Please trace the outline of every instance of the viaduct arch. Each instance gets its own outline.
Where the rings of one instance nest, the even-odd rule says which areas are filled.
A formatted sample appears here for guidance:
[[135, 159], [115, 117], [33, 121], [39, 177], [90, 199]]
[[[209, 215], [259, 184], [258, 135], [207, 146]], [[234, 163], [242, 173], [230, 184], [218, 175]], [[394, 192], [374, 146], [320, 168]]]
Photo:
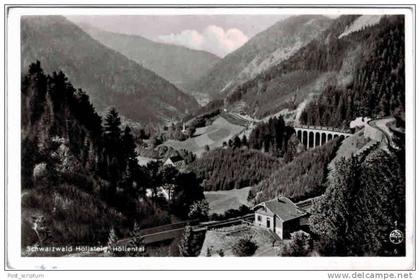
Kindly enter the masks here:
[[313, 126], [295, 126], [294, 128], [297, 136], [300, 142], [308, 149], [323, 145], [327, 142], [338, 137], [342, 136], [346, 138], [352, 135], [350, 131], [333, 128], [329, 127]]

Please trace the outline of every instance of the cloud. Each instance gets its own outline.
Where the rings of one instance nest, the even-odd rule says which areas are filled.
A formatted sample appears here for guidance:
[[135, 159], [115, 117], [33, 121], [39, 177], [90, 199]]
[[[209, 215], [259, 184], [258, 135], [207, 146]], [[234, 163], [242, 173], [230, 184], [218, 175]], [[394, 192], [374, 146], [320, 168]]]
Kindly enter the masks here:
[[192, 49], [208, 51], [222, 57], [240, 47], [248, 41], [248, 38], [241, 30], [234, 28], [229, 29], [225, 31], [223, 28], [213, 25], [208, 25], [201, 33], [196, 30], [184, 30], [179, 33], [159, 36], [158, 39], [163, 42], [171, 44], [181, 45]]

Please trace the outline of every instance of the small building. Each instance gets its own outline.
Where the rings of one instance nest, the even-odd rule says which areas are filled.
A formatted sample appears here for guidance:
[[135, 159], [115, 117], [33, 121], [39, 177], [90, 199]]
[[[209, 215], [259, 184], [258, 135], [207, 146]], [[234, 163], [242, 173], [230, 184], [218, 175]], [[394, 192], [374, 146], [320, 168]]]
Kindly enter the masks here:
[[270, 230], [276, 234], [280, 239], [285, 239], [289, 238], [291, 233], [300, 229], [302, 225], [302, 221], [307, 219], [307, 217], [309, 214], [301, 209], [289, 199], [282, 196], [275, 199], [269, 201], [263, 202], [257, 205], [253, 208], [255, 215], [255, 219], [254, 224], [257, 226], [266, 228]]
[[187, 131], [185, 123], [183, 123], [181, 132], [184, 134], [187, 134]]
[[185, 162], [183, 158], [181, 156], [177, 155], [176, 156], [172, 156], [167, 158], [163, 165], [170, 165], [177, 168], [178, 169], [183, 169], [185, 166]]

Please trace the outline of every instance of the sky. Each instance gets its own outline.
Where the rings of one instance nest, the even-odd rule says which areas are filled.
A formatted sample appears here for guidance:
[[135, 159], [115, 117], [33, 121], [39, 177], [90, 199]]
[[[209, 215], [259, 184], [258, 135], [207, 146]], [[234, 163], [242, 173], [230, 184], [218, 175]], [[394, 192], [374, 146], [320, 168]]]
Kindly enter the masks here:
[[224, 56], [240, 47], [256, 34], [266, 29], [275, 23], [287, 17], [287, 15], [125, 15], [121, 16], [115, 15], [110, 16], [67, 16], [67, 18], [76, 23], [87, 23], [95, 27], [108, 31], [127, 34], [139, 35], [154, 41], [171, 44], [181, 45], [192, 49], [208, 51], [220, 57]]

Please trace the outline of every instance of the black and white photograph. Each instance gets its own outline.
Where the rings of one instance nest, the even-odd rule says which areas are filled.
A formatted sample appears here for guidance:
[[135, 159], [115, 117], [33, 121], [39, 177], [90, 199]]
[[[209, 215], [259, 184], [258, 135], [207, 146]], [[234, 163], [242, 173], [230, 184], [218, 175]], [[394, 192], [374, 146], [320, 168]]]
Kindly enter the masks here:
[[[388, 7], [338, 8], [227, 7], [223, 6], [99, 7], [43, 7], [9, 7], [6, 14], [8, 40], [6, 52], [14, 52], [7, 60], [6, 87], [7, 107], [7, 185], [5, 189], [6, 236], [7, 248], [21, 262], [41, 261], [40, 269], [59, 269], [65, 266], [47, 264], [49, 259], [68, 262], [102, 261], [117, 270], [116, 261], [168, 263], [182, 259], [182, 269], [197, 269], [193, 261], [227, 263], [245, 256], [250, 269], [282, 270], [290, 267], [274, 263], [299, 260], [298, 270], [317, 269], [316, 261], [325, 262], [318, 268], [328, 270], [328, 260], [339, 259], [331, 268], [359, 269], [343, 262], [352, 258], [365, 270], [376, 269], [375, 261], [393, 262], [388, 268], [414, 270], [415, 231], [414, 134], [414, 6]], [[266, 267], [258, 265], [266, 258], [271, 263]]]

